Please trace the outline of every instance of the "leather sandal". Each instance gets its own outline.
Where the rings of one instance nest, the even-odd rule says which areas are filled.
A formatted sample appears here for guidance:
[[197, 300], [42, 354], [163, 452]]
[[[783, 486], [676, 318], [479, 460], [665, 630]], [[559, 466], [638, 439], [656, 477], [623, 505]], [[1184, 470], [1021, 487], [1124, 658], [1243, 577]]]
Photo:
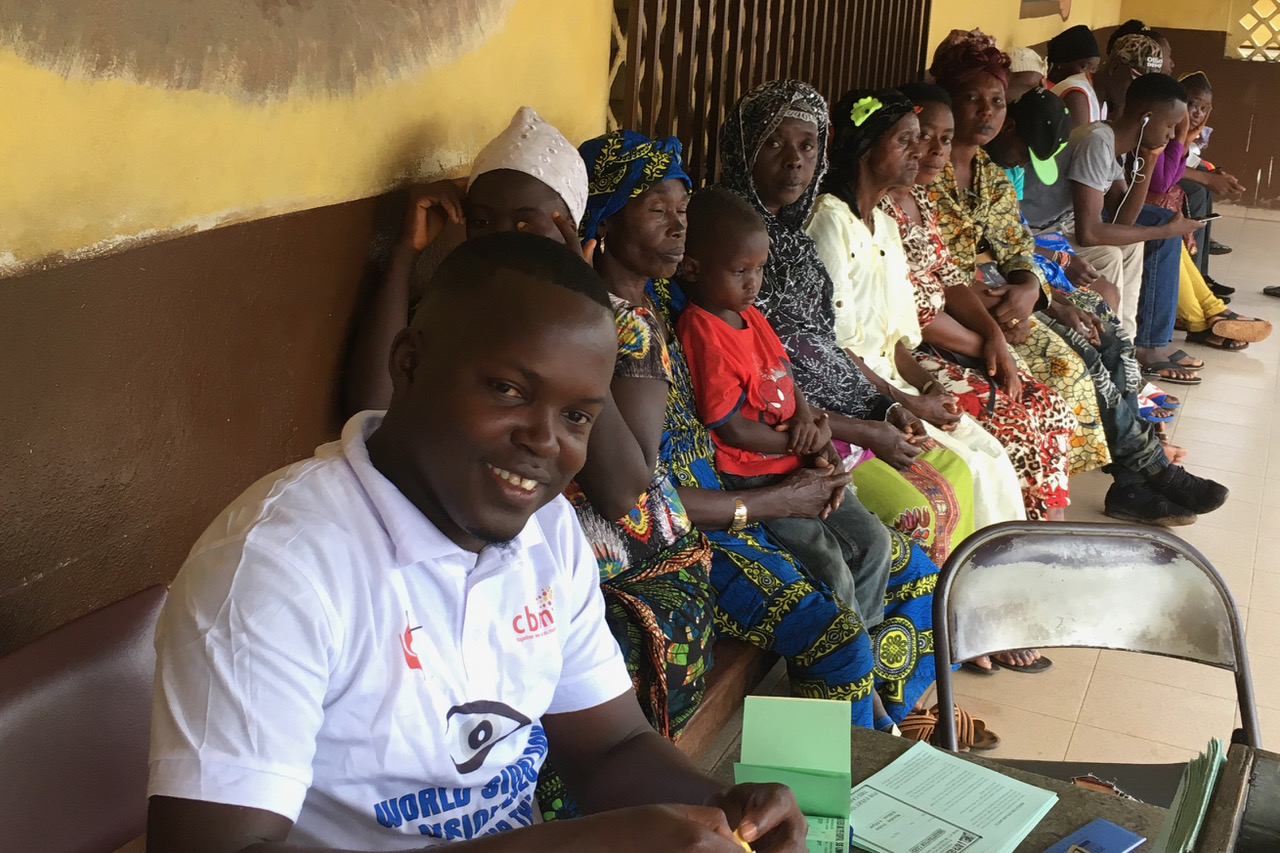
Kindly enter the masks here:
[[[982, 751], [994, 749], [1000, 744], [1001, 740], [998, 735], [988, 729], [982, 719], [973, 717], [961, 708], [955, 707], [955, 714], [958, 751], [966, 752], [972, 749]], [[927, 711], [914, 711], [907, 715], [898, 725], [903, 737], [927, 742], [936, 746], [940, 745], [937, 735], [938, 706], [936, 705]]]

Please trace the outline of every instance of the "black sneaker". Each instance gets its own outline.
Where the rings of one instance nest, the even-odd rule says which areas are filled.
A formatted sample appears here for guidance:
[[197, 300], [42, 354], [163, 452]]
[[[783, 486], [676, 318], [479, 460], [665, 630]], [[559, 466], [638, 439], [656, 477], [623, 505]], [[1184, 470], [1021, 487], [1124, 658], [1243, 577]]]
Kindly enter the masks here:
[[1197, 515], [1190, 510], [1171, 501], [1146, 482], [1124, 487], [1113, 483], [1105, 497], [1104, 508], [1105, 515], [1119, 520], [1170, 527], [1190, 525], [1197, 521]]
[[1233, 251], [1232, 247], [1215, 240], [1211, 240], [1209, 246], [1208, 250], [1211, 255], [1223, 255], [1231, 253]]
[[1192, 474], [1179, 465], [1170, 464], [1158, 475], [1147, 481], [1152, 488], [1162, 495], [1194, 512], [1203, 513], [1215, 510], [1224, 504], [1229, 494], [1228, 488], [1217, 482]]
[[1147, 483], [1139, 483], [1132, 485], [1123, 485], [1112, 483], [1102, 509], [1108, 517], [1122, 521], [1136, 521], [1140, 524], [1156, 524], [1168, 529], [1196, 523], [1196, 515], [1186, 507], [1177, 505]]

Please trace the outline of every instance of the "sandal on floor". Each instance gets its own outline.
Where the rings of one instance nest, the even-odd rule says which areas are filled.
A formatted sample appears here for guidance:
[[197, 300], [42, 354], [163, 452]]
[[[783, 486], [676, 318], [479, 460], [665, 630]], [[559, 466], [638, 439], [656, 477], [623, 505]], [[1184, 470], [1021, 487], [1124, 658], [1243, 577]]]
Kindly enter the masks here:
[[[987, 729], [984, 720], [973, 717], [961, 708], [955, 707], [955, 714], [958, 748], [962, 753], [971, 750], [990, 750], [996, 748], [1001, 742], [999, 736]], [[927, 711], [913, 711], [898, 724], [903, 737], [939, 745], [936, 740], [938, 716], [938, 706], [936, 705]]]
[[1249, 346], [1249, 342], [1239, 339], [1221, 336], [1210, 330], [1206, 330], [1198, 332], [1188, 332], [1186, 336], [1187, 342], [1227, 351], [1237, 351], [1244, 350]]
[[1262, 288], [1262, 294], [1273, 297], [1280, 297], [1280, 285], [1273, 285]]
[[1153, 405], [1145, 405], [1139, 407], [1139, 414], [1143, 419], [1153, 423], [1163, 423], [1172, 421], [1175, 416], [1174, 410]]
[[[1151, 379], [1156, 379], [1164, 383], [1193, 386], [1201, 384], [1202, 378], [1192, 373], [1192, 369], [1171, 361], [1161, 361], [1141, 366], [1141, 376]], [[1169, 371], [1183, 374], [1186, 378], [1175, 375], [1168, 375], [1161, 371]]]
[[1173, 396], [1168, 394], [1154, 384], [1147, 382], [1138, 392], [1141, 399], [1148, 400], [1155, 405], [1167, 409], [1178, 409], [1181, 405], [1181, 400]]
[[[998, 663], [1001, 668], [1006, 670], [1031, 674], [1041, 673], [1050, 669], [1053, 667], [1053, 662], [1046, 657], [1042, 656], [1035, 660], [1032, 664], [1024, 665], [1017, 665], [1002, 661], [997, 661], [993, 653], [992, 658], [993, 663]], [[1010, 650], [1013, 651], [1023, 651], [1021, 650]]]
[[[1192, 356], [1184, 350], [1178, 349], [1173, 352], [1169, 355], [1167, 360], [1178, 364], [1182, 369], [1196, 371], [1204, 369], [1206, 363], [1201, 359], [1196, 358]], [[1199, 362], [1196, 366], [1182, 363], [1188, 360]]]
[[1265, 340], [1272, 333], [1272, 324], [1266, 320], [1256, 319], [1242, 319], [1240, 315], [1232, 311], [1227, 311], [1218, 315], [1218, 319], [1211, 321], [1210, 329], [1214, 335], [1225, 338], [1230, 338], [1247, 342], [1259, 342]]
[[966, 671], [973, 672], [984, 677], [996, 674], [1002, 666], [993, 659], [990, 661], [991, 667], [983, 667], [972, 661], [966, 661], [961, 664], [961, 668]]

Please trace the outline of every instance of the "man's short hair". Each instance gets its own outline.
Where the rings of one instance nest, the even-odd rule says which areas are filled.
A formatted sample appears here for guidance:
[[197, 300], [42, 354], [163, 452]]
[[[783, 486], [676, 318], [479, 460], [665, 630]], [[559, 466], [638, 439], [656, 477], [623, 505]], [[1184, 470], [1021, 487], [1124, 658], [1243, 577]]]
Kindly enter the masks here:
[[1175, 101], [1187, 102], [1188, 98], [1185, 88], [1171, 76], [1163, 73], [1148, 73], [1136, 78], [1129, 87], [1125, 102], [1151, 105], [1171, 103]]
[[478, 299], [484, 298], [480, 293], [499, 271], [508, 270], [523, 273], [567, 288], [583, 295], [607, 309], [611, 307], [608, 289], [598, 274], [572, 249], [543, 236], [519, 232], [501, 232], [481, 236], [464, 242], [452, 251], [438, 266], [427, 284], [422, 301], [414, 316], [412, 326], [420, 328], [429, 312], [422, 310], [436, 299], [455, 299], [473, 294]]

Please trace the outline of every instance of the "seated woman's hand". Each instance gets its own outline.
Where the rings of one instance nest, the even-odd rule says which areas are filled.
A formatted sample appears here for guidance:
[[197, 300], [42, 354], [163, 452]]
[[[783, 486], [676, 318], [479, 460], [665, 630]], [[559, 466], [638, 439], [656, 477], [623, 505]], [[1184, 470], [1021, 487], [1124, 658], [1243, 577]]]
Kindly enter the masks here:
[[1013, 358], [1005, 339], [992, 337], [984, 343], [984, 357], [987, 367], [987, 375], [1006, 393], [1015, 398], [1021, 398], [1021, 380], [1016, 361]]
[[[879, 458], [887, 464], [898, 469], [909, 467], [921, 450], [913, 441], [917, 434], [906, 430], [893, 421], [902, 421], [905, 414], [918, 427], [920, 422], [902, 407], [895, 407], [890, 413], [890, 420], [883, 422], [870, 422], [865, 426], [868, 434], [867, 446]], [[900, 412], [904, 415], [895, 415]]]
[[791, 790], [781, 784], [739, 784], [712, 798], [708, 803], [722, 809], [729, 825], [735, 827], [741, 837], [760, 853], [802, 853], [806, 848], [807, 821], [801, 812]]
[[1101, 277], [1095, 267], [1086, 259], [1079, 255], [1071, 255], [1063, 269], [1065, 276], [1073, 286], [1088, 289]]
[[461, 184], [453, 180], [444, 180], [428, 184], [411, 186], [409, 204], [405, 213], [398, 242], [420, 252], [434, 241], [447, 221], [462, 226], [465, 222], [464, 205], [465, 193]]
[[1026, 325], [1035, 308], [1040, 292], [1038, 285], [1033, 283], [1023, 283], [1007, 287], [1001, 300], [991, 313], [1003, 329], [1007, 330]]
[[813, 467], [802, 467], [789, 475], [775, 487], [780, 491], [789, 517], [814, 518], [826, 518], [830, 511], [840, 504], [838, 498], [842, 499], [844, 489], [851, 477], [837, 465], [832, 465], [821, 455], [815, 458]]
[[960, 410], [958, 399], [940, 383], [935, 382], [926, 394], [910, 395], [904, 406], [920, 419], [946, 431], [954, 430], [960, 421]]
[[1100, 319], [1091, 313], [1086, 312], [1067, 302], [1055, 299], [1046, 310], [1048, 314], [1060, 323], [1075, 331], [1095, 346], [1100, 343], [1100, 336], [1103, 330]]
[[813, 414], [802, 415], [798, 413], [775, 428], [778, 432], [787, 432], [789, 437], [788, 452], [795, 455], [811, 455], [817, 453], [831, 442], [831, 434], [826, 411]]

